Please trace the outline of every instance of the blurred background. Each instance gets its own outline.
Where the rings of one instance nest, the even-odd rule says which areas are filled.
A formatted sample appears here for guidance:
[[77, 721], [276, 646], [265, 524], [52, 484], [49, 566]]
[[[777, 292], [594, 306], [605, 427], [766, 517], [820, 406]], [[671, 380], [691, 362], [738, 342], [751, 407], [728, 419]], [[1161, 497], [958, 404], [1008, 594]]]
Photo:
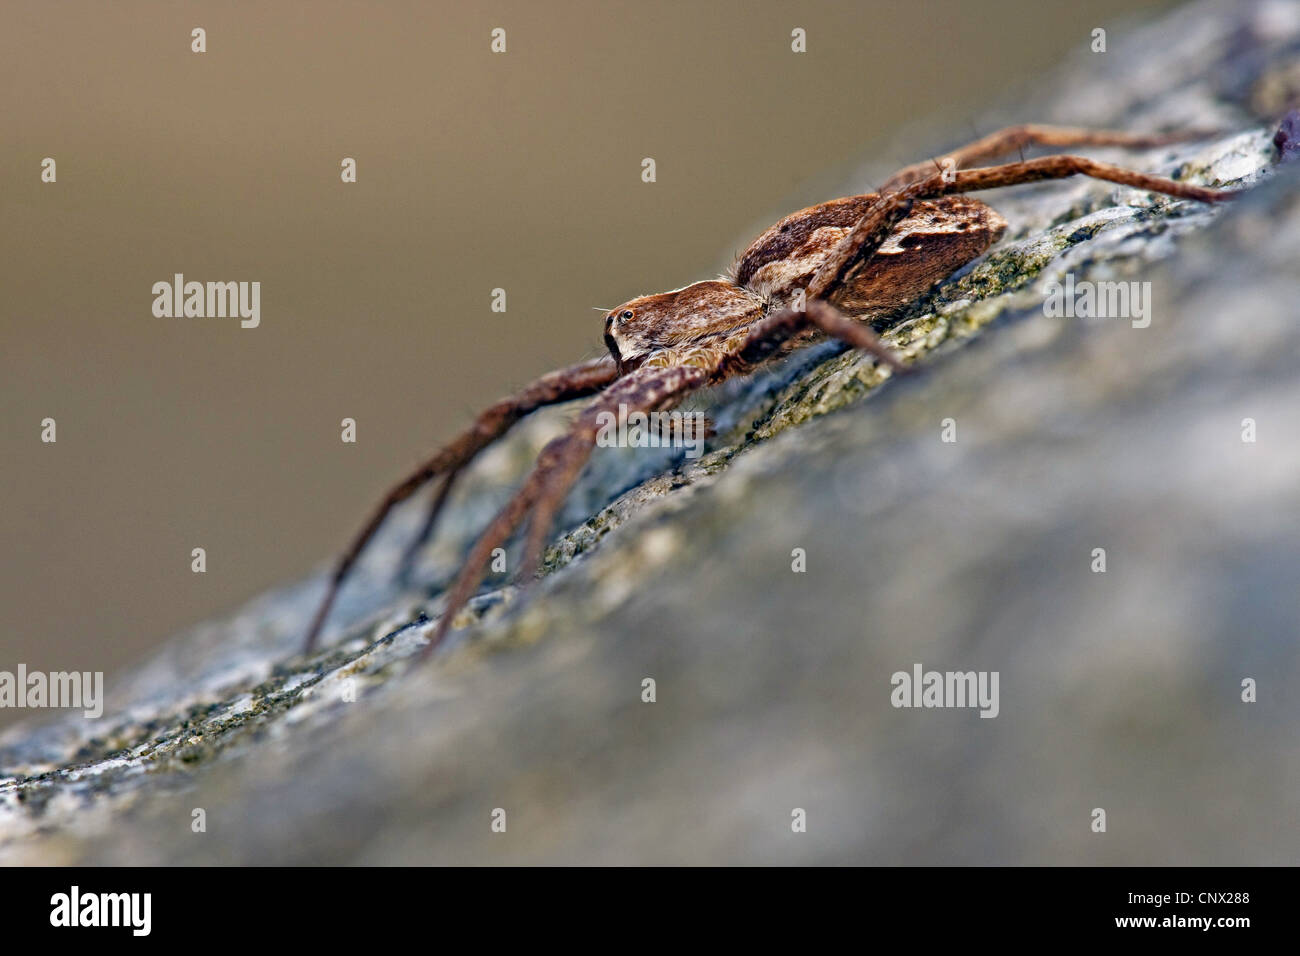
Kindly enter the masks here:
[[[814, 201], [864, 153], [888, 155], [898, 129], [932, 114], [953, 119], [955, 141], [976, 134], [967, 119], [1135, 8], [1166, 5], [1109, 0], [1072, 5], [1003, 0], [974, 3], [493, 3], [472, 11], [455, 4], [9, 3], [0, 10], [0, 182], [0, 459], [3, 477], [0, 668], [117, 670], [180, 628], [225, 610], [334, 556], [388, 485], [491, 400], [547, 370], [601, 351], [598, 308], [710, 276], [772, 219]], [[178, 272], [193, 280], [261, 281], [261, 327], [241, 330], [237, 319], [154, 318], [151, 285]], [[358, 183], [340, 183], [342, 158], [357, 159]], [[506, 28], [508, 52], [492, 55], [489, 32]], [[357, 419], [358, 443], [340, 442], [342, 418]], [[57, 419], [58, 443], [40, 442], [40, 421]], [[41, 160], [56, 158], [58, 183], [40, 182]], [[207, 549], [207, 573], [190, 572], [192, 548]], [[189, 51], [194, 26], [207, 30], [207, 53]], [[790, 52], [792, 28], [807, 30], [807, 53]], [[656, 159], [657, 183], [641, 182], [642, 157]], [[507, 289], [508, 312], [490, 311], [495, 287]], [[0, 725], [24, 712], [0, 710]]]

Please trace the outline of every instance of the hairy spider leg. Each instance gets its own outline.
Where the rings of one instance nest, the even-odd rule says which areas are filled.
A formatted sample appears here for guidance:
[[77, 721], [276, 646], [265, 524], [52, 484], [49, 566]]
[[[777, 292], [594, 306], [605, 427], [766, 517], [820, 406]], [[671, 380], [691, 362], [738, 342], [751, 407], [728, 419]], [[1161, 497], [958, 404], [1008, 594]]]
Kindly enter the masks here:
[[[1022, 162], [1024, 146], [1037, 146], [1061, 149], [1093, 146], [1104, 147], [1148, 148], [1203, 139], [1219, 134], [1216, 130], [1185, 130], [1168, 133], [1146, 134], [1038, 124], [1022, 124], [1003, 128], [942, 155], [953, 161], [956, 170], [987, 162], [1020, 150]], [[907, 166], [890, 177], [883, 188], [889, 191], [929, 177], [932, 160]]]
[[[439, 475], [445, 475], [444, 488], [449, 491], [450, 481], [485, 447], [500, 437], [522, 418], [541, 407], [588, 396], [599, 391], [618, 377], [611, 357], [603, 356], [549, 373], [513, 395], [499, 401], [482, 412], [471, 426], [421, 464], [388, 492], [338, 561], [322, 601], [308, 629], [304, 645], [304, 654], [313, 649], [340, 588], [363, 550], [395, 506], [409, 498], [422, 486]], [[431, 512], [424, 523], [430, 532], [446, 497], [440, 493], [434, 500]]]
[[488, 526], [467, 556], [461, 571], [448, 594], [446, 605], [430, 641], [421, 652], [423, 658], [443, 641], [456, 615], [478, 588], [494, 550], [504, 544], [521, 522], [532, 512], [536, 538], [544, 540], [556, 510], [580, 474], [595, 445], [602, 412], [616, 412], [621, 404], [630, 410], [648, 412], [666, 410], [708, 382], [709, 370], [696, 366], [681, 365], [668, 367], [640, 368], [620, 378], [584, 409], [567, 433], [547, 443], [529, 477]]

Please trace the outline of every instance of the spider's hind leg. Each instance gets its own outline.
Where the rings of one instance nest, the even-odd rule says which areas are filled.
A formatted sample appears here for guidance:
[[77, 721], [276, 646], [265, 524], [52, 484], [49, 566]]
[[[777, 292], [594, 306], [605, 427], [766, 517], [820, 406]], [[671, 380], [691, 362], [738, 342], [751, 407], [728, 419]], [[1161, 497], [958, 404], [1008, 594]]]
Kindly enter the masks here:
[[1080, 175], [1178, 198], [1209, 203], [1228, 201], [1240, 195], [1240, 191], [1201, 187], [1075, 155], [1056, 155], [1025, 161], [959, 171], [949, 177], [935, 176], [903, 188], [899, 194], [926, 198], [1070, 177]]
[[[1004, 128], [954, 150], [942, 154], [940, 158], [952, 161], [954, 171], [1008, 156], [1028, 146], [1036, 146], [1063, 149], [1093, 146], [1141, 149], [1201, 139], [1216, 135], [1216, 131], [1202, 130], [1186, 130], [1170, 133], [1142, 134], [1111, 130], [1104, 130], [1036, 124], [1023, 124]], [[937, 160], [931, 159], [908, 166], [894, 174], [882, 187], [882, 191], [891, 191], [929, 177], [935, 170]]]

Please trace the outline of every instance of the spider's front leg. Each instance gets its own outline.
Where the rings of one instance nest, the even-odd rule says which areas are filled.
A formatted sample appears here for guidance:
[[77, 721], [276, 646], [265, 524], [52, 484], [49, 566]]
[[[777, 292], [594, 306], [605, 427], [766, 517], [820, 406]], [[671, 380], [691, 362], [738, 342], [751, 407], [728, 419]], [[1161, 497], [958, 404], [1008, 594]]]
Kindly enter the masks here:
[[421, 550], [430, 538], [457, 478], [472, 459], [482, 448], [501, 437], [517, 421], [541, 407], [590, 396], [617, 378], [617, 369], [608, 354], [545, 375], [518, 393], [498, 402], [480, 414], [474, 425], [458, 441], [465, 442], [466, 454], [458, 464], [446, 470], [435, 488], [420, 528], [408, 545], [399, 563], [397, 578], [402, 585], [409, 583], [414, 564]]
[[638, 411], [647, 413], [671, 408], [692, 392], [709, 383], [712, 371], [700, 367], [680, 365], [664, 368], [641, 368], [616, 381], [582, 412], [567, 433], [549, 442], [540, 454], [536, 466], [522, 486], [488, 526], [469, 553], [459, 575], [448, 593], [446, 605], [432, 637], [420, 656], [428, 656], [445, 638], [455, 617], [473, 595], [481, 581], [495, 549], [502, 546], [525, 520], [531, 518], [522, 570], [534, 568], [558, 507], [574, 484], [594, 448], [602, 423], [602, 412], [621, 416]]
[[541, 407], [587, 396], [599, 391], [617, 378], [617, 370], [609, 356], [604, 356], [547, 374], [519, 392], [492, 405], [478, 416], [473, 425], [420, 465], [390, 490], [340, 558], [331, 578], [325, 595], [308, 629], [304, 647], [305, 654], [313, 649], [337, 594], [359, 556], [394, 507], [412, 496], [423, 486], [438, 476], [443, 476], [419, 536], [407, 552], [406, 559], [410, 559], [429, 535], [456, 477], [480, 451], [499, 438], [520, 419]]

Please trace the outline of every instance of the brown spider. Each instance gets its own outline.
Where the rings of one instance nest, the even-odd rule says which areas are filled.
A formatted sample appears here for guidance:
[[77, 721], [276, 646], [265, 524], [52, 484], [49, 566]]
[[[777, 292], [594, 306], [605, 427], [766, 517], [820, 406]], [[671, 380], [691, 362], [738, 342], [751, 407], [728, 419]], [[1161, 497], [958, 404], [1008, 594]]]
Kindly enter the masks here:
[[830, 336], [869, 352], [898, 372], [906, 368], [860, 321], [902, 306], [987, 250], [1004, 233], [1007, 222], [985, 203], [959, 194], [1079, 174], [1180, 198], [1215, 203], [1237, 193], [1193, 186], [1069, 154], [978, 168], [963, 168], [1031, 145], [1152, 147], [1211, 135], [1202, 131], [1152, 135], [1023, 124], [1001, 130], [934, 161], [905, 168], [890, 178], [878, 193], [841, 198], [796, 212], [765, 231], [739, 256], [730, 279], [702, 281], [674, 291], [635, 298], [605, 316], [604, 340], [610, 354], [550, 373], [482, 412], [472, 425], [390, 490], [340, 560], [306, 638], [306, 651], [312, 650], [333, 602], [352, 565], [393, 507], [435, 478], [440, 478], [422, 528], [402, 560], [405, 569], [426, 541], [458, 475], [482, 449], [502, 436], [515, 422], [541, 407], [597, 394], [565, 434], [545, 445], [532, 472], [471, 548], [424, 655], [443, 641], [457, 613], [473, 595], [495, 550], [529, 517], [520, 580], [536, 569], [556, 512], [593, 451], [602, 412], [668, 410], [694, 391], [743, 373], [790, 351]]

